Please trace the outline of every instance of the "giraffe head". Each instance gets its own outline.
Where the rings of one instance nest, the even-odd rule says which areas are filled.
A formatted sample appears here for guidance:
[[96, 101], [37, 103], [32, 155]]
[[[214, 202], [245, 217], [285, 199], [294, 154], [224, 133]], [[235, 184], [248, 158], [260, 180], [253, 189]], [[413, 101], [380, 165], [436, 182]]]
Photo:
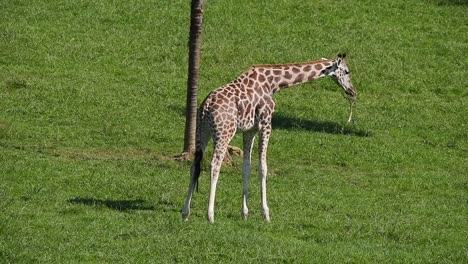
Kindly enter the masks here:
[[332, 77], [332, 78], [344, 91], [349, 97], [350, 101], [354, 101], [356, 97], [356, 92], [349, 75], [350, 71], [347, 65], [345, 59], [347, 54], [343, 54], [339, 53], [337, 58], [333, 62], [332, 66], [327, 69], [328, 70], [327, 74]]

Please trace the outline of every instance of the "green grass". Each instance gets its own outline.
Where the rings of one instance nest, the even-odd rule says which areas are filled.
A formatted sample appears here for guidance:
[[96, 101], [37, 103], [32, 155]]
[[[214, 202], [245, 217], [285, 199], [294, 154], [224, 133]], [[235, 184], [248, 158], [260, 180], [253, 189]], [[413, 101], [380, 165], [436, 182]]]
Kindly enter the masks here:
[[[261, 218], [259, 183], [251, 180], [250, 219], [241, 221], [241, 160], [236, 158], [233, 167], [223, 168], [217, 195], [215, 225], [209, 225], [205, 219], [209, 187], [206, 161], [199, 192], [195, 195], [189, 222], [181, 222], [180, 214], [188, 186], [189, 163], [178, 163], [171, 158], [182, 151], [183, 140], [189, 12], [189, 1], [67, 1], [39, 0], [25, 1], [3, 0], [0, 4], [0, 221], [0, 263], [143, 263], [147, 262], [240, 263], [468, 263], [468, 93], [466, 89], [468, 42], [468, 3], [463, 0], [304, 1], [300, 0], [264, 1], [207, 1], [204, 24], [200, 89], [200, 101], [213, 89], [233, 79], [252, 64], [299, 62], [333, 56], [346, 50], [358, 96], [353, 125], [345, 126], [348, 105], [337, 85], [324, 79], [279, 93], [270, 144], [268, 190], [272, 222], [266, 225]], [[237, 137], [232, 144], [240, 146], [241, 137]], [[256, 164], [251, 178], [256, 179]]]

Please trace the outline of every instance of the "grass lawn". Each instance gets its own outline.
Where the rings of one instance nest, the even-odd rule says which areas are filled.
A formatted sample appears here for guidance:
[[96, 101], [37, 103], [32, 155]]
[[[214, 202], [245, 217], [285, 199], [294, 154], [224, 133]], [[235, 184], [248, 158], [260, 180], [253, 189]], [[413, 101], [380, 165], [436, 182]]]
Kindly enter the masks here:
[[[205, 219], [209, 189], [208, 160], [204, 162], [199, 193], [195, 193], [190, 220], [182, 223], [180, 213], [188, 187], [190, 163], [176, 162], [172, 157], [182, 152], [190, 1], [137, 0], [133, 1], [49, 0], [1, 0], [0, 25], [0, 263], [418, 263], [468, 263], [468, 257], [468, 33], [467, 0], [304, 1], [300, 0], [262, 1], [206, 1], [200, 80], [200, 101], [212, 90], [234, 79], [252, 64], [300, 62], [335, 56], [342, 51], [348, 52], [348, 62], [358, 94], [353, 123], [346, 126], [348, 105], [339, 88], [330, 79], [322, 79], [275, 94], [276, 109], [268, 157], [269, 168], [268, 191], [272, 222], [266, 225], [261, 219], [259, 181], [251, 180], [250, 217], [247, 221], [240, 220], [242, 159], [235, 157], [233, 166], [222, 168], [215, 207], [216, 223], [210, 226]], [[240, 146], [243, 139], [236, 137], [232, 144]], [[254, 161], [253, 180], [258, 169]]]

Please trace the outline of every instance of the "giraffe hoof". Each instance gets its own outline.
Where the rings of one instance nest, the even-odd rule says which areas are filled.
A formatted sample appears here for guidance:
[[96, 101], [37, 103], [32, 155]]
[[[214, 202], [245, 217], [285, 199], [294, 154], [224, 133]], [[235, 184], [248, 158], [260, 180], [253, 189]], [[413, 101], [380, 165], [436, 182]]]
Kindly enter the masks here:
[[189, 220], [188, 219], [188, 218], [190, 214], [190, 211], [184, 212], [186, 211], [182, 211], [181, 216], [182, 214], [182, 219], [184, 222]]
[[214, 222], [214, 213], [208, 213], [207, 219], [210, 224], [213, 224]]
[[248, 209], [246, 208], [242, 208], [241, 213], [242, 218], [243, 220], [247, 220], [248, 218]]
[[269, 211], [267, 208], [265, 211], [264, 209], [263, 216], [264, 221], [268, 223], [269, 221], [270, 223], [270, 218]]

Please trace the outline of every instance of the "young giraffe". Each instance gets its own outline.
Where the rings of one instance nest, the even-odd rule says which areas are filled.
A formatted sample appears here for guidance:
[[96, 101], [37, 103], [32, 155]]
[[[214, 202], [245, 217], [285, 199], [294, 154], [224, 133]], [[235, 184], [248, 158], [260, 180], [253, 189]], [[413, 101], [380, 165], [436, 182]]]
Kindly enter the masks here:
[[264, 221], [270, 221], [269, 210], [267, 203], [266, 190], [267, 164], [266, 160], [268, 144], [271, 132], [271, 123], [275, 105], [273, 98], [274, 93], [285, 88], [317, 79], [329, 75], [344, 91], [352, 103], [355, 99], [356, 93], [349, 76], [349, 70], [346, 64], [344, 54], [339, 54], [337, 58], [332, 60], [324, 59], [312, 62], [276, 65], [254, 65], [232, 82], [213, 91], [208, 95], [198, 110], [195, 157], [191, 169], [188, 195], [181, 215], [185, 221], [189, 218], [192, 195], [196, 186], [198, 190], [198, 180], [200, 173], [200, 164], [211, 135], [214, 142], [214, 151], [211, 163], [211, 184], [207, 218], [210, 223], [214, 223], [214, 208], [216, 188], [220, 170], [228, 145], [236, 132], [243, 132], [243, 200], [241, 213], [245, 220], [248, 214], [247, 202], [248, 198], [248, 187], [251, 168], [251, 155], [255, 134], [259, 132], [259, 176], [261, 188], [261, 198]]

